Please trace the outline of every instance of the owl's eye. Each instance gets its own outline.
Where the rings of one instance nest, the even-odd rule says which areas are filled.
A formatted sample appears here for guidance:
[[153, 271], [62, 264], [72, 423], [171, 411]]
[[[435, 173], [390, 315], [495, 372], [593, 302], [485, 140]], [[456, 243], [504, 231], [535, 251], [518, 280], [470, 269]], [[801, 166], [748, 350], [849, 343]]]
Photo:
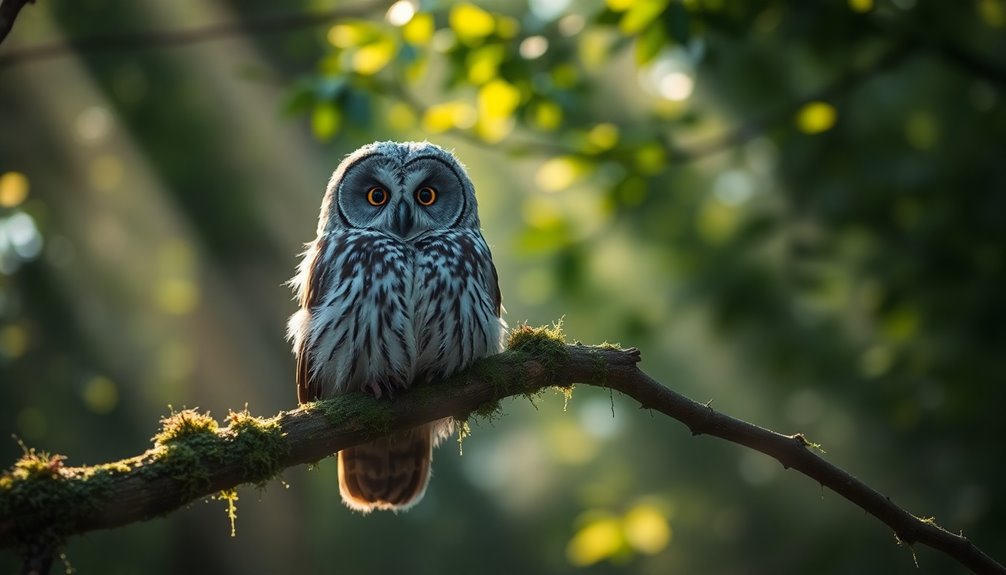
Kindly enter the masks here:
[[416, 199], [419, 204], [423, 206], [430, 206], [437, 200], [437, 193], [432, 187], [422, 187], [416, 193]]
[[389, 193], [383, 188], [378, 186], [374, 186], [367, 191], [367, 202], [376, 207], [384, 205], [388, 200]]

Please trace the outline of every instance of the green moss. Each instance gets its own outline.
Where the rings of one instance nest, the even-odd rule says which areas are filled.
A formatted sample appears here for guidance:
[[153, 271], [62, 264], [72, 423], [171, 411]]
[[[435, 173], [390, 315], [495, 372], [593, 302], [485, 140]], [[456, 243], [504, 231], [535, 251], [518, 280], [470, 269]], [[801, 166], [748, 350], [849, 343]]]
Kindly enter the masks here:
[[469, 418], [474, 417], [480, 420], [491, 423], [502, 416], [503, 411], [500, 401], [496, 400], [483, 403], [472, 412], [469, 416]]
[[25, 531], [35, 538], [46, 537], [59, 541], [68, 533], [81, 516], [99, 510], [103, 502], [112, 496], [111, 481], [113, 477], [127, 473], [131, 470], [130, 460], [85, 468], [72, 468], [64, 466], [65, 456], [41, 452], [25, 447], [23, 456], [0, 476], [0, 517], [25, 517], [30, 523]]
[[[63, 466], [64, 457], [40, 452], [26, 448], [23, 456], [0, 476], [0, 517], [17, 517], [26, 523], [18, 526], [23, 532], [60, 538], [71, 532], [79, 519], [100, 510], [115, 496], [113, 479], [132, 473], [151, 479], [169, 477], [181, 484], [186, 500], [206, 493], [210, 489], [213, 470], [222, 465], [240, 465], [243, 480], [262, 485], [281, 470], [283, 457], [288, 453], [289, 448], [277, 418], [255, 418], [247, 410], [227, 415], [228, 427], [221, 429], [216, 421], [207, 414], [188, 409], [172, 413], [161, 421], [161, 429], [153, 437], [153, 448], [141, 456], [102, 465], [82, 467]], [[219, 497], [228, 501], [228, 516], [235, 515], [236, 491], [221, 492]]]
[[562, 324], [561, 320], [550, 326], [533, 327], [526, 324], [518, 325], [510, 331], [506, 348], [511, 351], [525, 353], [543, 361], [554, 362], [568, 358], [568, 351], [566, 347], [564, 335], [562, 331]]
[[467, 372], [455, 376], [452, 380], [461, 380], [457, 382], [463, 384], [468, 380], [470, 374], [488, 383], [494, 389], [494, 398], [499, 398], [510, 395], [510, 380], [509, 375], [515, 369], [523, 369], [523, 363], [529, 358], [524, 353], [515, 351], [506, 351], [497, 355], [481, 358], [474, 363]]
[[161, 430], [151, 439], [156, 446], [163, 446], [175, 441], [191, 439], [198, 436], [216, 436], [218, 429], [218, 422], [207, 413], [201, 413], [193, 409], [184, 409], [177, 412], [172, 410], [170, 415], [161, 419]]
[[354, 422], [358, 429], [369, 430], [385, 434], [389, 432], [393, 418], [391, 403], [386, 401], [382, 401], [362, 393], [344, 394], [334, 398], [313, 402], [302, 408], [309, 411], [320, 410], [326, 417], [328, 421], [334, 424], [343, 424], [349, 421]]
[[234, 454], [241, 458], [245, 477], [260, 486], [279, 473], [282, 469], [282, 459], [289, 451], [289, 446], [283, 434], [278, 418], [260, 418], [252, 416], [247, 409], [237, 412], [230, 412], [227, 418], [228, 426], [223, 433], [224, 440], [229, 443]]
[[218, 464], [226, 460], [228, 452], [224, 439], [220, 434], [218, 422], [207, 413], [202, 413], [192, 409], [184, 409], [178, 412], [172, 411], [168, 416], [161, 419], [161, 430], [151, 438], [154, 444], [153, 459], [140, 470], [147, 476], [157, 476], [166, 475], [181, 483], [186, 497], [194, 497], [209, 489], [211, 472], [209, 463]]

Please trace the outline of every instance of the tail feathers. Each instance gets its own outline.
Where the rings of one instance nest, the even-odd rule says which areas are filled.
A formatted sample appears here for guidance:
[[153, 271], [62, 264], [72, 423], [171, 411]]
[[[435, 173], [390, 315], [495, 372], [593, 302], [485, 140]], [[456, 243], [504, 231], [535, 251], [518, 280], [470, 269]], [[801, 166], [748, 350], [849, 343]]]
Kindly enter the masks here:
[[378, 440], [342, 450], [338, 455], [338, 470], [340, 490], [344, 503], [352, 509], [366, 513], [376, 510], [404, 511], [420, 501], [425, 492], [430, 475], [433, 443], [433, 430], [429, 424]]

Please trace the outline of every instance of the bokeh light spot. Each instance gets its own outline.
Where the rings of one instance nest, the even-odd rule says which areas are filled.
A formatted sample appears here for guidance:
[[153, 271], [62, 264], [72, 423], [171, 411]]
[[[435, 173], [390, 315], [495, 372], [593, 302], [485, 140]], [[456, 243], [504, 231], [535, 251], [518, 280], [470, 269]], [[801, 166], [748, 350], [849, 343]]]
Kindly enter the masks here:
[[523, 59], [532, 60], [540, 57], [545, 54], [548, 49], [549, 44], [547, 39], [544, 36], [538, 35], [526, 37], [519, 45], [519, 53]]
[[394, 130], [403, 131], [410, 129], [414, 126], [417, 120], [417, 116], [411, 107], [402, 102], [397, 101], [390, 104], [387, 110], [385, 117], [388, 126]]
[[414, 4], [407, 0], [399, 0], [390, 6], [385, 15], [387, 21], [394, 26], [400, 27], [410, 22], [416, 12], [416, 8]]
[[171, 315], [186, 315], [194, 311], [198, 304], [199, 298], [198, 288], [193, 282], [177, 278], [173, 278], [164, 281], [159, 284], [156, 292], [158, 305], [161, 310]]
[[910, 114], [905, 125], [905, 137], [909, 144], [914, 148], [921, 151], [925, 151], [931, 149], [937, 142], [939, 138], [939, 126], [936, 119], [933, 114], [926, 111], [917, 111]]
[[546, 436], [550, 446], [552, 454], [557, 460], [570, 465], [582, 465], [593, 459], [597, 453], [598, 447], [594, 439], [585, 434], [579, 426], [567, 419], [562, 419], [549, 426]]
[[625, 539], [633, 549], [641, 553], [652, 555], [662, 551], [671, 540], [672, 532], [666, 517], [656, 506], [641, 503], [630, 510], [623, 519], [623, 527]]
[[455, 128], [462, 129], [470, 128], [475, 123], [477, 116], [475, 109], [468, 102], [458, 101], [452, 101], [430, 106], [424, 114], [422, 121], [423, 129], [432, 133], [441, 133]]
[[341, 125], [341, 114], [338, 108], [332, 102], [324, 102], [315, 106], [312, 112], [311, 119], [311, 124], [312, 132], [317, 139], [323, 141], [329, 140], [337, 134]]
[[5, 220], [0, 219], [0, 251], [5, 251], [3, 247], [6, 243], [20, 261], [29, 261], [34, 259], [41, 253], [43, 245], [42, 237], [32, 216], [24, 212], [18, 211]]
[[481, 138], [488, 142], [497, 142], [505, 138], [513, 130], [515, 122], [512, 116], [521, 99], [520, 90], [502, 79], [494, 79], [480, 88], [477, 97], [477, 102], [479, 117], [476, 130]]
[[874, 5], [873, 0], [849, 0], [848, 4], [849, 4], [850, 9], [856, 12], [863, 13], [868, 12], [873, 9]]
[[82, 392], [82, 396], [85, 403], [90, 410], [98, 414], [107, 414], [114, 410], [118, 403], [119, 398], [117, 386], [109, 378], [102, 376], [96, 376], [89, 379], [84, 385]]
[[657, 84], [657, 92], [664, 98], [671, 101], [681, 101], [685, 100], [692, 94], [694, 87], [694, 81], [692, 77], [685, 73], [681, 72], [672, 72], [662, 77]]
[[817, 134], [830, 130], [834, 125], [837, 119], [837, 110], [830, 104], [818, 101], [809, 103], [802, 107], [798, 112], [796, 118], [797, 127], [803, 132], [807, 134]]
[[558, 25], [559, 32], [564, 36], [569, 37], [579, 34], [586, 27], [586, 20], [581, 14], [569, 14], [560, 18]]
[[592, 151], [598, 152], [610, 150], [618, 143], [620, 134], [617, 126], [610, 123], [602, 123], [594, 126], [587, 132], [587, 141]]
[[466, 44], [476, 44], [495, 30], [496, 22], [492, 15], [476, 5], [469, 3], [462, 3], [452, 6], [449, 15], [449, 24], [459, 39]]
[[601, 399], [592, 397], [583, 402], [578, 411], [578, 419], [581, 426], [588, 435], [601, 439], [608, 439], [614, 437], [623, 427], [624, 419], [615, 417], [612, 405], [608, 398]]
[[718, 201], [709, 201], [704, 204], [698, 215], [697, 227], [701, 237], [711, 244], [719, 244], [730, 238], [738, 226], [739, 220], [737, 211], [734, 207]]
[[557, 129], [561, 126], [563, 119], [563, 112], [561, 107], [554, 102], [547, 100], [543, 100], [535, 103], [529, 107], [528, 113], [532, 124], [539, 129], [545, 131], [553, 131]]
[[362, 75], [373, 75], [385, 68], [395, 55], [398, 47], [393, 40], [387, 38], [360, 47], [353, 53], [352, 60], [352, 66], [355, 71]]
[[581, 160], [571, 156], [560, 156], [548, 160], [541, 165], [535, 174], [535, 181], [538, 187], [545, 191], [554, 192], [568, 188], [585, 174], [586, 168]]
[[27, 350], [28, 346], [28, 335], [25, 329], [21, 326], [16, 324], [0, 327], [0, 355], [11, 359], [15, 359], [22, 356]]
[[754, 192], [754, 183], [751, 177], [744, 171], [735, 169], [723, 172], [716, 177], [713, 184], [713, 194], [717, 200], [727, 205], [736, 206], [744, 203], [750, 199]]
[[660, 172], [665, 166], [667, 159], [666, 152], [662, 146], [654, 143], [646, 145], [637, 150], [634, 158], [637, 169], [644, 174], [651, 175]]
[[573, 565], [582, 567], [594, 564], [617, 553], [625, 544], [619, 523], [615, 517], [605, 516], [593, 520], [588, 523], [575, 534], [567, 546], [567, 558]]
[[428, 13], [416, 13], [402, 28], [402, 36], [405, 41], [411, 44], [419, 46], [424, 46], [432, 40], [435, 30], [435, 23], [432, 14]]
[[480, 85], [492, 80], [497, 76], [499, 66], [502, 62], [504, 57], [504, 46], [496, 44], [472, 50], [466, 58], [468, 80], [473, 84]]
[[506, 118], [513, 114], [521, 99], [520, 90], [502, 79], [495, 79], [482, 86], [479, 90], [477, 100], [479, 114], [493, 119]]
[[561, 209], [555, 202], [540, 196], [531, 196], [524, 201], [522, 205], [522, 215], [524, 220], [529, 226], [539, 229], [552, 229], [560, 225], [563, 220], [563, 213]]
[[881, 345], [876, 345], [866, 350], [860, 357], [860, 372], [866, 377], [871, 378], [880, 377], [889, 370], [893, 362], [893, 358], [891, 350], [885, 346]]
[[357, 24], [336, 24], [330, 28], [327, 35], [327, 39], [333, 46], [344, 49], [353, 47], [361, 43], [367, 38], [368, 34], [366, 30], [361, 26]]
[[989, 26], [993, 28], [1001, 28], [1006, 26], [1006, 3], [1002, 0], [979, 0], [978, 5], [979, 14], [983, 21]]
[[82, 111], [76, 118], [76, 128], [78, 136], [85, 141], [99, 141], [107, 135], [112, 125], [112, 119], [110, 114], [107, 109], [101, 106], [92, 106]]
[[568, 8], [571, 0], [528, 0], [528, 6], [535, 17], [544, 22], [550, 21], [559, 16], [562, 12]]
[[0, 207], [7, 208], [12, 208], [18, 206], [27, 198], [29, 190], [29, 181], [26, 175], [22, 173], [14, 171], [10, 171], [0, 175]]

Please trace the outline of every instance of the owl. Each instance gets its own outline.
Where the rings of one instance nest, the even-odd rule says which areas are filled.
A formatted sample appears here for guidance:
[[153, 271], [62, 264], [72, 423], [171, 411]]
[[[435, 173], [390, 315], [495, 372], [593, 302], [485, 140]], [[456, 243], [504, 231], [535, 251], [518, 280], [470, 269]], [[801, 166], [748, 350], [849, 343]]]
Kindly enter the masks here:
[[[288, 333], [295, 353], [298, 400], [303, 403], [356, 391], [368, 392], [379, 398], [416, 385], [441, 381], [483, 357], [501, 352], [505, 332], [497, 274], [488, 245], [482, 236], [474, 187], [463, 165], [449, 152], [428, 142], [377, 142], [358, 149], [340, 164], [330, 179], [321, 207], [316, 239], [308, 245], [292, 283], [301, 305], [289, 320]], [[449, 417], [338, 452], [338, 472], [341, 497], [348, 507], [366, 513], [375, 510], [406, 510], [423, 497], [430, 477], [433, 447], [452, 432]]]

